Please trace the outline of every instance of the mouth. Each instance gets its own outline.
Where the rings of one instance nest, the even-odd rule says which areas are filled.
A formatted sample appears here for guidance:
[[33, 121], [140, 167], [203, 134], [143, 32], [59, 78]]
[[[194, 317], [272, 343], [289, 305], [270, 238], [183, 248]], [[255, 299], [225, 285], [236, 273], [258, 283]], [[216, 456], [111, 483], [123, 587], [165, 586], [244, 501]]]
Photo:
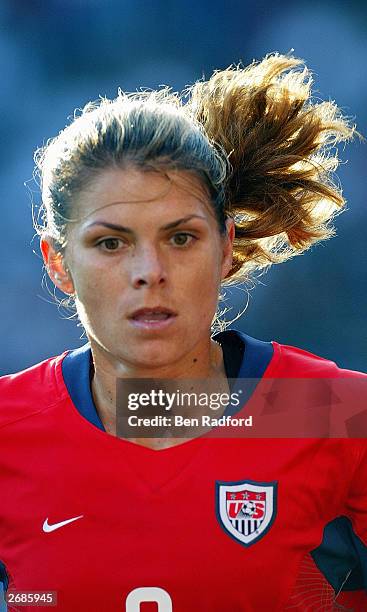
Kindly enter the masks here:
[[128, 316], [128, 319], [133, 326], [142, 329], [163, 329], [169, 326], [177, 316], [177, 313], [167, 308], [158, 306], [151, 308], [146, 308], [138, 309]]

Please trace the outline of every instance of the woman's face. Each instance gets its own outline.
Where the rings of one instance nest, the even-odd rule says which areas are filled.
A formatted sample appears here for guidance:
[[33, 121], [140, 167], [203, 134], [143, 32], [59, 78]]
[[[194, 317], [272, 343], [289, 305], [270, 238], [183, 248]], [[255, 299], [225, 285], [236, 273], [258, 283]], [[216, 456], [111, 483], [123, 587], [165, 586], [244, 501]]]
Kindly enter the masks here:
[[[184, 172], [167, 173], [171, 180], [161, 173], [130, 168], [124, 169], [112, 169], [103, 171], [87, 190], [79, 195], [76, 204], [77, 221], [69, 224], [68, 239], [63, 262], [64, 268], [54, 280], [62, 290], [75, 294], [78, 314], [94, 348], [99, 347], [111, 361], [138, 366], [163, 366], [175, 363], [191, 352], [208, 344], [211, 323], [216, 310], [220, 283], [230, 270], [233, 234], [232, 222], [228, 221], [229, 234], [226, 238], [220, 235], [218, 225], [199, 180]], [[44, 242], [42, 249], [52, 274], [52, 247]]]

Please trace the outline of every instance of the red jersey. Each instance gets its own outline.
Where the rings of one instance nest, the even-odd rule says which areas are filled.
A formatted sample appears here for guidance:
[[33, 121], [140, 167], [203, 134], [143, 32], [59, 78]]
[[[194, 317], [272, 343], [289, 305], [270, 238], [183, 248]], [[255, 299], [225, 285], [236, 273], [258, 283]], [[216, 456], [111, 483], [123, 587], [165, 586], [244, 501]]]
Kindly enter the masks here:
[[[367, 598], [363, 595], [360, 584], [367, 541], [367, 477], [366, 444], [363, 439], [304, 439], [220, 438], [200, 437], [158, 452], [104, 432], [93, 405], [89, 381], [90, 350], [88, 346], [46, 361], [23, 372], [0, 379], [1, 408], [0, 413], [0, 559], [9, 582], [9, 591], [55, 592], [59, 612], [149, 612], [227, 612], [332, 610], [335, 592], [346, 586], [358, 595], [355, 611], [367, 610]], [[333, 363], [300, 350], [275, 343], [261, 343], [237, 332], [225, 332], [220, 338], [243, 348], [239, 376], [266, 378], [330, 378], [360, 376], [340, 369]], [[338, 520], [345, 551], [333, 535], [327, 539], [327, 526]], [[250, 415], [255, 389], [239, 413]], [[35, 610], [41, 607], [23, 604], [18, 610]], [[351, 540], [346, 543], [344, 527], [351, 530]], [[9, 604], [9, 610], [17, 610], [17, 603]]]

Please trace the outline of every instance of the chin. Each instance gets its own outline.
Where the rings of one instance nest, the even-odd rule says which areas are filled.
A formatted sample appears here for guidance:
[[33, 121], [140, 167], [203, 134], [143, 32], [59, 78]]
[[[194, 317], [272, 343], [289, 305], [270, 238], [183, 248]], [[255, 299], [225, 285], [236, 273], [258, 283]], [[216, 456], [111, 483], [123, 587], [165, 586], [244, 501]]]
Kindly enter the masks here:
[[153, 368], [170, 366], [170, 365], [175, 363], [182, 355], [182, 351], [179, 351], [175, 348], [169, 347], [166, 343], [162, 343], [153, 347], [142, 346], [139, 352], [134, 351], [134, 353], [129, 355], [129, 361], [134, 364], [135, 367]]
[[175, 357], [165, 354], [161, 352], [157, 353], [154, 351], [143, 351], [138, 355], [136, 355], [136, 359], [134, 359], [134, 364], [138, 367], [144, 367], [151, 368], [164, 367], [169, 366], [176, 361]]

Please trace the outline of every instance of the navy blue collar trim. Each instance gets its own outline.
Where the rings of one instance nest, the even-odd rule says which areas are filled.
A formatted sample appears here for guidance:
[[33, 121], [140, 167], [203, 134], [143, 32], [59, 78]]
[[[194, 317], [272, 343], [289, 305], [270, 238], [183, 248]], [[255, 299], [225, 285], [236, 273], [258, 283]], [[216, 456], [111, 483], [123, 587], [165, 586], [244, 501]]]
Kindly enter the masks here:
[[[233, 416], [240, 411], [250, 398], [254, 392], [259, 381], [263, 376], [274, 354], [274, 349], [272, 343], [258, 340], [244, 333], [233, 330], [229, 330], [218, 334], [212, 338], [222, 345], [227, 378], [232, 379], [236, 379], [234, 384], [231, 388], [231, 394], [235, 393], [240, 395], [241, 399], [240, 405], [236, 405], [229, 404], [226, 409], [223, 416]], [[237, 353], [237, 358], [231, 361], [231, 356], [234, 348]]]
[[[241, 389], [242, 406], [249, 399], [263, 375], [273, 356], [273, 347], [271, 342], [264, 342], [251, 337], [241, 332], [229, 330], [218, 334], [213, 338], [222, 345], [223, 349], [226, 371], [228, 378], [239, 379], [232, 389], [232, 393]], [[71, 399], [80, 414], [99, 429], [105, 431], [93, 401], [90, 380], [92, 368], [92, 357], [89, 343], [68, 353], [62, 361], [62, 374]], [[225, 412], [225, 416], [233, 415], [240, 410], [238, 406], [229, 405]], [[241, 379], [249, 379], [245, 385]], [[234, 358], [231, 352], [237, 352]], [[235, 346], [237, 351], [232, 351]]]
[[68, 353], [62, 361], [62, 372], [65, 383], [72, 401], [82, 416], [94, 425], [103, 431], [106, 431], [100, 419], [93, 401], [90, 380], [90, 376], [92, 365], [92, 357], [89, 343], [81, 347]]
[[[222, 345], [227, 376], [229, 378], [262, 378], [263, 375], [273, 356], [274, 351], [272, 343], [258, 340], [242, 332], [231, 330], [227, 330], [216, 335], [212, 338]], [[231, 353], [234, 347], [239, 347], [241, 352], [241, 360], [234, 372], [228, 366], [228, 362], [231, 356]]]

